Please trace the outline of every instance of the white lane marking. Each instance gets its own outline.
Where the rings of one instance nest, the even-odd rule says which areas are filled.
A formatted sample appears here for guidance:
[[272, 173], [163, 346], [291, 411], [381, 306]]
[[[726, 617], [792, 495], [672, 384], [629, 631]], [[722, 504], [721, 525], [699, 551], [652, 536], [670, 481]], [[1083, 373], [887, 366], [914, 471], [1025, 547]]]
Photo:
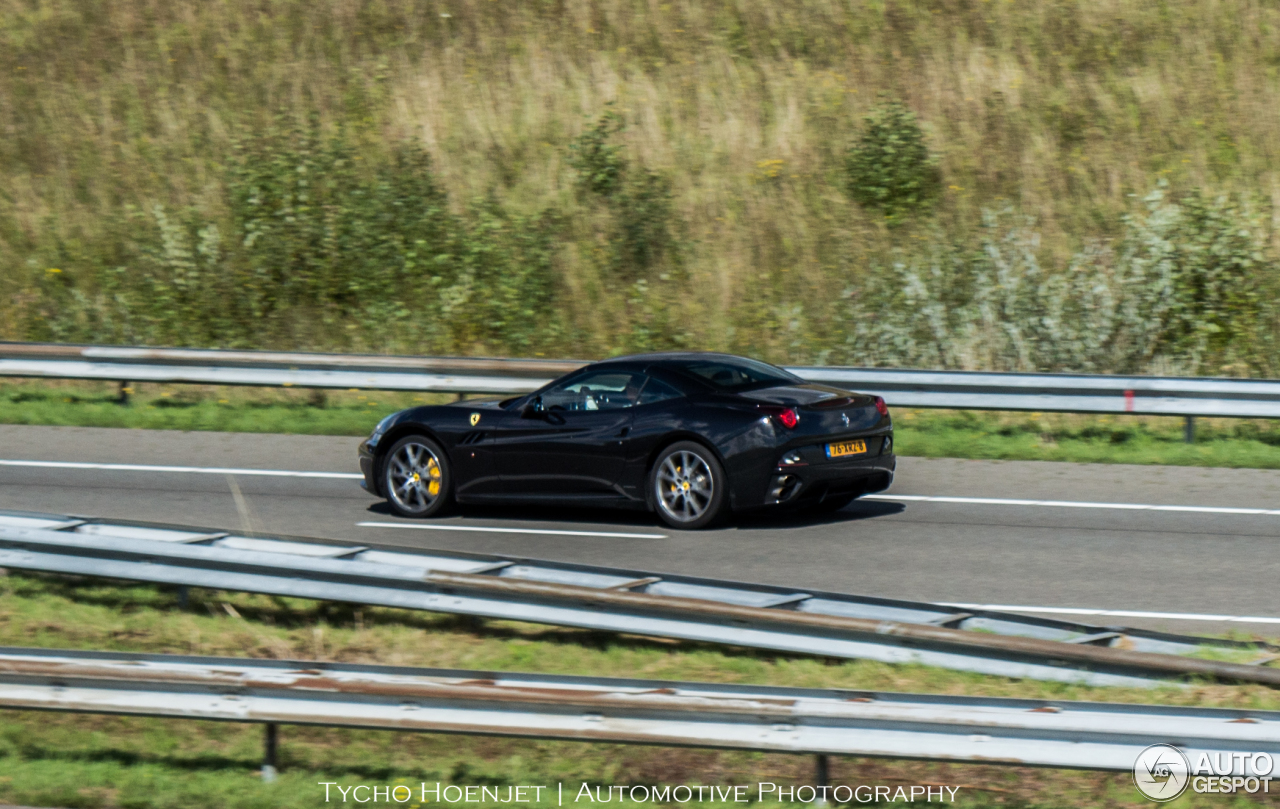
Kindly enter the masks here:
[[174, 466], [131, 464], [13, 460], [0, 460], [0, 466], [115, 471], [125, 471], [255, 476], [309, 478], [346, 479], [363, 480], [363, 475], [356, 473], [326, 472], [204, 467]]
[[1237, 515], [1262, 515], [1275, 516], [1280, 515], [1280, 510], [1273, 509], [1199, 506], [1169, 505], [1068, 501], [937, 496], [872, 494], [862, 496], [863, 500], [952, 503], [956, 504], [1022, 506], [1145, 511], [1207, 513]]
[[1177, 620], [1280, 624], [1280, 617], [1242, 616], [1141, 611], [1129, 610], [1114, 610], [1079, 608], [1044, 607], [1017, 605], [982, 604], [941, 602], [945, 606], [949, 606], [964, 609], [1008, 612], [1074, 615], [1108, 617], [1153, 618]]
[[372, 527], [471, 532], [574, 536], [620, 538], [665, 539], [667, 535], [655, 534], [584, 531], [541, 529], [506, 528], [492, 527], [447, 525], [425, 525], [379, 522], [359, 522], [357, 527]]

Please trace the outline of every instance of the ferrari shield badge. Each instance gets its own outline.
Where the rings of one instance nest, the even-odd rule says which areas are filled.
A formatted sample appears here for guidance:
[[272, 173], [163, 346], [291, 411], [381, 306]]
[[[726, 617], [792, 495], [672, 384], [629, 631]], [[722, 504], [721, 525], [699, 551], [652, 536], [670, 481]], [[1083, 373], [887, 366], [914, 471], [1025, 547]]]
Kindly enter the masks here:
[[470, 423], [473, 427], [477, 425], [481, 417], [481, 413], [472, 413], [470, 416]]

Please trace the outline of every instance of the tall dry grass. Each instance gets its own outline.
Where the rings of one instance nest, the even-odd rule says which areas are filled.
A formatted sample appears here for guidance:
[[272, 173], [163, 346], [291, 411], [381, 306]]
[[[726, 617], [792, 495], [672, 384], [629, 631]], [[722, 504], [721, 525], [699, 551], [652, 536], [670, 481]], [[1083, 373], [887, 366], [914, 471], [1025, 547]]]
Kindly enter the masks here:
[[[31, 337], [49, 269], [89, 292], [112, 267], [129, 267], [129, 209], [195, 210], [213, 222], [226, 215], [225, 170], [233, 138], [264, 129], [280, 109], [299, 119], [316, 110], [327, 128], [342, 126], [369, 160], [405, 138], [425, 144], [453, 207], [490, 195], [517, 213], [557, 209], [567, 223], [556, 263], [560, 328], [539, 350], [593, 356], [644, 346], [682, 345], [748, 351], [781, 360], [812, 360], [850, 331], [847, 301], [867, 272], [920, 243], [966, 240], [981, 227], [983, 209], [1007, 206], [1036, 220], [1042, 264], [1061, 267], [1089, 240], [1117, 237], [1122, 218], [1162, 177], [1177, 189], [1239, 194], [1280, 226], [1280, 7], [1268, 0], [1170, 2], [1037, 0], [848, 1], [568, 0], [517, 3], [498, 0], [221, 0], [169, 3], [152, 0], [0, 0], [0, 336]], [[603, 211], [577, 191], [566, 147], [612, 100], [628, 124], [621, 136], [629, 161], [664, 173], [672, 181], [681, 261], [642, 280], [619, 278], [602, 257]], [[842, 159], [863, 115], [883, 96], [899, 98], [918, 113], [940, 162], [945, 194], [928, 217], [893, 230], [843, 194]], [[355, 330], [307, 339], [379, 350]], [[495, 350], [479, 343], [452, 350]]]

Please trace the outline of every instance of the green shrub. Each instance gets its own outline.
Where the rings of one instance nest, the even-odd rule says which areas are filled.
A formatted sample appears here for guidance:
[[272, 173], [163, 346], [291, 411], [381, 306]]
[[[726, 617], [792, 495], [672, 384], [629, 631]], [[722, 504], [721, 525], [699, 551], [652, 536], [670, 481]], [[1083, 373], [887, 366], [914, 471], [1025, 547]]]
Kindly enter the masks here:
[[1241, 204], [1226, 197], [1210, 201], [1195, 192], [1177, 204], [1166, 202], [1163, 184], [1145, 198], [1145, 212], [1125, 218], [1125, 231], [1114, 244], [1092, 243], [1079, 250], [1064, 269], [1042, 268], [1039, 258], [1039, 237], [1034, 221], [1005, 211], [984, 213], [984, 225], [974, 245], [958, 245], [937, 234], [924, 250], [903, 251], [893, 264], [873, 268], [864, 286], [850, 289], [848, 361], [860, 364], [1023, 371], [1220, 374], [1275, 373], [1274, 360], [1266, 350], [1276, 313], [1264, 284], [1277, 281], [1262, 222]]
[[914, 114], [904, 104], [895, 101], [878, 106], [865, 117], [863, 130], [846, 155], [846, 181], [848, 194], [862, 205], [880, 210], [890, 224], [900, 223], [903, 218], [928, 206], [936, 195], [940, 185], [938, 169], [928, 150], [923, 133]]
[[417, 143], [394, 143], [379, 160], [359, 160], [341, 131], [325, 136], [314, 119], [305, 125], [279, 125], [239, 141], [225, 178], [227, 215], [217, 222], [194, 210], [176, 214], [155, 203], [147, 213], [132, 211], [128, 229], [135, 237], [123, 250], [122, 265], [99, 271], [93, 285], [70, 272], [47, 272], [39, 285], [45, 323], [37, 335], [46, 339], [182, 345], [331, 347], [422, 352], [529, 352], [536, 340], [559, 333], [548, 314], [551, 306], [558, 221], [554, 215], [521, 216], [507, 213], [493, 199], [474, 203], [455, 216], [436, 182], [429, 155]]
[[615, 217], [614, 252], [616, 264], [625, 272], [640, 273], [656, 265], [672, 250], [673, 242], [670, 225], [672, 217], [672, 194], [669, 180], [657, 172], [645, 170], [629, 180], [615, 203]]
[[580, 188], [607, 199], [612, 198], [621, 186], [626, 169], [626, 162], [621, 145], [612, 142], [613, 137], [624, 130], [625, 124], [622, 118], [612, 107], [611, 101], [594, 126], [587, 129], [569, 147], [568, 163], [577, 173]]
[[[1260, 285], [1266, 274], [1264, 254], [1266, 243], [1259, 221], [1228, 196], [1210, 200], [1197, 191], [1182, 199], [1175, 232], [1168, 241], [1174, 248], [1161, 258], [1172, 265], [1167, 275], [1172, 287], [1172, 305], [1162, 342], [1172, 353], [1188, 357], [1194, 366], [1207, 357], [1222, 365], [1246, 357], [1252, 350], [1262, 309]], [[1158, 203], [1162, 197], [1153, 195], [1153, 201]]]
[[671, 183], [665, 176], [646, 167], [633, 172], [623, 152], [623, 147], [612, 139], [625, 129], [625, 123], [610, 103], [599, 119], [570, 145], [568, 161], [577, 173], [579, 189], [607, 201], [611, 214], [610, 251], [614, 270], [625, 276], [635, 276], [655, 266], [670, 253], [674, 245], [670, 227], [673, 213]]
[[465, 223], [459, 278], [453, 284], [441, 290], [441, 320], [450, 324], [452, 345], [483, 350], [499, 350], [526, 357], [540, 344], [558, 339], [568, 328], [561, 319], [554, 317], [554, 257], [561, 234], [561, 224], [552, 212], [535, 217], [523, 217], [506, 212], [494, 199], [472, 202]]
[[370, 166], [358, 160], [341, 132], [325, 138], [315, 123], [270, 133], [237, 144], [237, 157], [228, 180], [231, 214], [238, 237], [238, 258], [244, 278], [240, 317], [287, 332], [299, 325], [284, 322], [301, 310], [329, 325], [355, 316], [380, 336], [404, 324], [426, 329], [429, 340], [440, 336], [421, 315], [437, 307], [434, 289], [453, 282], [457, 273], [458, 227], [433, 176], [429, 155], [415, 143], [394, 144], [388, 158]]

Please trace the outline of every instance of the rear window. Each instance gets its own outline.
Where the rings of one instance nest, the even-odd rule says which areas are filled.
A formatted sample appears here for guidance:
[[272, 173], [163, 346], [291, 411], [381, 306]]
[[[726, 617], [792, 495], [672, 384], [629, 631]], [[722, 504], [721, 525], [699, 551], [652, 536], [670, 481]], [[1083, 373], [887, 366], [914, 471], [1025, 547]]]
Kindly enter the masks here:
[[780, 384], [788, 384], [803, 381], [781, 369], [763, 362], [742, 359], [730, 361], [718, 360], [692, 361], [681, 369], [718, 389], [729, 391]]

